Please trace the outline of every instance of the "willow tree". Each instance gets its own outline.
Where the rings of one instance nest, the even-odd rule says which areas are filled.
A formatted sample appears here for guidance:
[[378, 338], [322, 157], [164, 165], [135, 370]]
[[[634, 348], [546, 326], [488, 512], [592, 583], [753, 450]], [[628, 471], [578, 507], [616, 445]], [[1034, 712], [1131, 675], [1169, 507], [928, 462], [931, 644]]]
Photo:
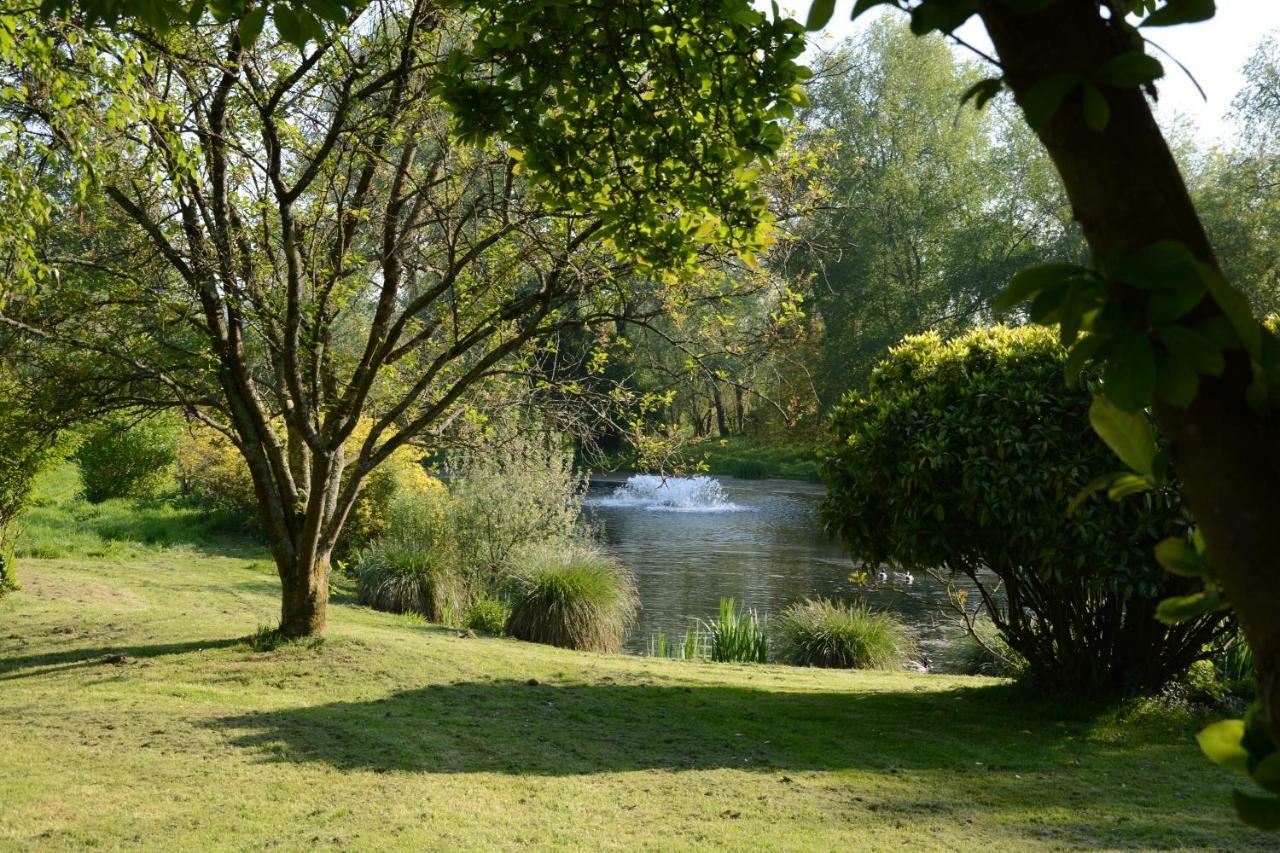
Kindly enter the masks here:
[[[248, 463], [283, 592], [280, 632], [288, 636], [314, 635], [325, 628], [330, 555], [363, 482], [391, 453], [448, 424], [479, 385], [561, 330], [613, 320], [642, 296], [655, 304], [696, 291], [698, 247], [714, 241], [749, 257], [765, 240], [766, 204], [752, 183], [757, 161], [775, 151], [800, 76], [801, 26], [729, 3], [730, 18], [698, 19], [694, 4], [608, 3], [471, 6], [464, 13], [424, 0], [385, 0], [326, 23], [252, 7], [233, 26], [205, 23], [163, 32], [120, 25], [118, 39], [98, 40], [92, 27], [25, 16], [16, 25], [53, 43], [64, 74], [85, 77], [105, 61], [128, 67], [136, 118], [92, 120], [95, 102], [113, 95], [109, 75], [72, 103], [48, 102], [39, 86], [10, 89], [5, 107], [69, 151], [91, 140], [100, 156], [44, 175], [45, 192], [70, 200], [39, 233], [39, 254], [58, 277], [10, 295], [2, 321], [50, 348], [79, 355], [67, 381], [124, 405], [173, 406], [229, 437]], [[555, 35], [567, 25], [595, 32], [597, 42], [566, 44]], [[352, 453], [346, 449], [358, 427], [366, 436]], [[12, 65], [4, 73], [20, 82], [24, 69]]]

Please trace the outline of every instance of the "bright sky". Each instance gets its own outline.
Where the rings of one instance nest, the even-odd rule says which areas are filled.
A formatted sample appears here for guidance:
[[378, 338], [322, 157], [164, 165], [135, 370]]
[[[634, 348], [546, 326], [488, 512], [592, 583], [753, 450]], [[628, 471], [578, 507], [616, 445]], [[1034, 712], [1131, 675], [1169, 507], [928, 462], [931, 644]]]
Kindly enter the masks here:
[[[1200, 143], [1206, 145], [1228, 140], [1234, 131], [1225, 114], [1243, 82], [1240, 70], [1261, 39], [1271, 31], [1280, 29], [1280, 0], [1217, 0], [1217, 15], [1209, 22], [1148, 30], [1149, 38], [1174, 56], [1193, 73], [1208, 97], [1205, 102], [1184, 73], [1158, 51], [1151, 51], [1165, 63], [1166, 77], [1161, 83], [1158, 113], [1163, 122], [1180, 115], [1190, 122]], [[829, 45], [861, 30], [873, 18], [870, 13], [855, 23], [849, 19], [854, 0], [838, 0], [835, 14], [825, 30], [812, 35], [820, 45]], [[958, 31], [958, 35], [979, 49], [990, 51], [990, 44], [980, 23], [974, 18]], [[807, 16], [809, 0], [790, 0], [782, 6], [802, 21]], [[768, 2], [758, 2], [759, 6], [767, 8]]]

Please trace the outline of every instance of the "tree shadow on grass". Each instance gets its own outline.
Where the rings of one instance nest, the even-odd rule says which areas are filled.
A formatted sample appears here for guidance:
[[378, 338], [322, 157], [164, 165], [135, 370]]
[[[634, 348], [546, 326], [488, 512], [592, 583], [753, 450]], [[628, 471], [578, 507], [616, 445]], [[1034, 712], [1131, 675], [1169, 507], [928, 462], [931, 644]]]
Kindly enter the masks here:
[[792, 771], [857, 767], [894, 772], [908, 769], [1018, 772], [1084, 760], [1084, 754], [1113, 748], [1066, 737], [1075, 729], [1087, 729], [1087, 719], [1056, 720], [1047, 703], [1032, 703], [1005, 687], [970, 688], [946, 692], [776, 692], [729, 686], [627, 685], [611, 683], [551, 685], [504, 680], [423, 687], [371, 701], [347, 702], [221, 718], [216, 727], [242, 731], [232, 743], [265, 751], [273, 761], [323, 762], [342, 769], [444, 773], [492, 772], [525, 775], [568, 775], [650, 769], [680, 770], [722, 768]]
[[164, 644], [98, 646], [0, 658], [0, 682], [93, 666], [125, 665], [133, 660], [198, 652], [206, 650], [226, 648], [247, 643], [245, 637], [234, 637]]

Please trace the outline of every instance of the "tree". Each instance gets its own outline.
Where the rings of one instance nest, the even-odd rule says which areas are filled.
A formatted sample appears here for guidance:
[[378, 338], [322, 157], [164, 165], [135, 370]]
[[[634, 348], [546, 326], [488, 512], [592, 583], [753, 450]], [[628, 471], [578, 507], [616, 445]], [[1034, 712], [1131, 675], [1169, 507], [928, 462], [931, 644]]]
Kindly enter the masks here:
[[1033, 261], [1077, 257], [1079, 237], [1068, 221], [1060, 185], [1034, 140], [1008, 111], [957, 112], [957, 98], [977, 77], [974, 66], [958, 62], [940, 36], [916, 39], [898, 20], [884, 15], [862, 34], [822, 59], [810, 90], [811, 106], [798, 116], [808, 134], [829, 134], [839, 146], [830, 173], [831, 193], [825, 208], [805, 225], [810, 251], [796, 254], [799, 268], [812, 275], [813, 304], [823, 328], [822, 362], [815, 367], [823, 406], [832, 406], [902, 335], [934, 328], [951, 334], [989, 316], [992, 299], [1013, 272]]
[[[69, 382], [111, 405], [173, 406], [227, 437], [246, 458], [282, 587], [282, 634], [317, 634], [325, 628], [330, 554], [365, 480], [395, 450], [447, 426], [481, 382], [518, 368], [532, 347], [564, 329], [614, 321], [637, 296], [696, 298], [697, 247], [714, 240], [748, 255], [762, 245], [765, 203], [753, 184], [757, 160], [775, 150], [799, 79], [800, 26], [731, 2], [706, 21], [691, 14], [701, 4], [596, 3], [574, 8], [478, 4], [473, 14], [451, 14], [428, 2], [370, 4], [353, 25], [309, 28], [304, 53], [277, 13], [274, 33], [251, 10], [236, 28], [205, 25], [105, 38], [75, 22], [20, 18], [9, 24], [50, 42], [62, 75], [85, 82], [79, 100], [48, 101], [42, 88], [6, 91], [8, 113], [67, 149], [85, 145], [88, 126], [106, 169], [73, 162], [39, 177], [46, 197], [67, 200], [38, 236], [39, 257], [59, 274], [53, 286], [17, 290], [0, 319], [47, 348], [80, 356]], [[130, 69], [129, 91], [89, 72], [104, 61]], [[558, 40], [555, 29], [594, 25], [603, 45]], [[134, 105], [135, 111], [94, 121], [94, 105], [116, 97]], [[343, 446], [363, 417], [374, 422], [353, 459]]]
[[1276, 231], [1280, 216], [1280, 69], [1280, 42], [1272, 35], [1261, 43], [1244, 68], [1245, 85], [1233, 101], [1232, 115], [1240, 134], [1234, 146], [1207, 152], [1189, 176], [1193, 197], [1227, 277], [1248, 295], [1256, 311], [1263, 316], [1280, 312], [1280, 244]]
[[[1094, 426], [1133, 470], [1133, 488], [1150, 488], [1162, 480], [1164, 462], [1138, 410], [1150, 405], [1167, 443], [1206, 550], [1203, 556], [1173, 544], [1161, 564], [1205, 578], [1204, 592], [1177, 602], [1170, 617], [1185, 617], [1231, 605], [1256, 655], [1262, 711], [1201, 741], [1215, 759], [1256, 771], [1280, 743], [1280, 554], [1280, 447], [1278, 441], [1280, 342], [1252, 315], [1246, 296], [1227, 282], [1176, 163], [1145, 99], [1165, 70], [1159, 60], [1146, 52], [1145, 30], [1203, 20], [1215, 14], [1210, 0], [918, 0], [889, 0], [910, 13], [914, 32], [951, 32], [976, 13], [995, 46], [1001, 76], [982, 81], [967, 94], [981, 104], [1007, 86], [1056, 166], [1094, 259], [1091, 267], [1063, 264], [1030, 269], [1015, 277], [999, 303], [1009, 306], [1030, 298], [1032, 319], [1059, 326], [1074, 368], [1093, 360], [1103, 364], [1103, 400]], [[1280, 801], [1236, 792], [1239, 813], [1260, 826], [1280, 827]], [[830, 16], [833, 3], [814, 3], [809, 25], [821, 26]], [[858, 12], [880, 3], [859, 3]], [[1143, 16], [1138, 27], [1128, 16]]]

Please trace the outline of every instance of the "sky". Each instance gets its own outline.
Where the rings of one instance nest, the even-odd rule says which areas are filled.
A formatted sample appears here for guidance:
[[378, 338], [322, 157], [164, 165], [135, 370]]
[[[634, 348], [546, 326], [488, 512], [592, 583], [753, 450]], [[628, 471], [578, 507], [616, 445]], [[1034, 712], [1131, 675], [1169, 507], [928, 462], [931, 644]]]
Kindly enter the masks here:
[[[1280, 0], [1218, 0], [1216, 17], [1207, 22], [1145, 31], [1151, 41], [1168, 51], [1189, 69], [1206, 93], [1207, 101], [1203, 99], [1184, 73], [1158, 51], [1150, 51], [1165, 62], [1166, 78], [1161, 81], [1157, 114], [1163, 124], [1180, 119], [1188, 122], [1200, 145], [1229, 144], [1234, 129], [1226, 114], [1235, 95], [1243, 83], [1240, 70], [1263, 37], [1280, 28]], [[857, 23], [849, 20], [854, 0], [837, 0], [836, 12], [827, 27], [820, 33], [810, 34], [816, 44], [828, 46], [865, 28], [875, 13], [866, 14]], [[981, 50], [990, 51], [990, 43], [979, 21], [972, 19], [957, 34]], [[802, 21], [808, 12], [808, 0], [791, 0], [782, 6]], [[960, 54], [973, 59], [971, 52], [960, 50]]]

